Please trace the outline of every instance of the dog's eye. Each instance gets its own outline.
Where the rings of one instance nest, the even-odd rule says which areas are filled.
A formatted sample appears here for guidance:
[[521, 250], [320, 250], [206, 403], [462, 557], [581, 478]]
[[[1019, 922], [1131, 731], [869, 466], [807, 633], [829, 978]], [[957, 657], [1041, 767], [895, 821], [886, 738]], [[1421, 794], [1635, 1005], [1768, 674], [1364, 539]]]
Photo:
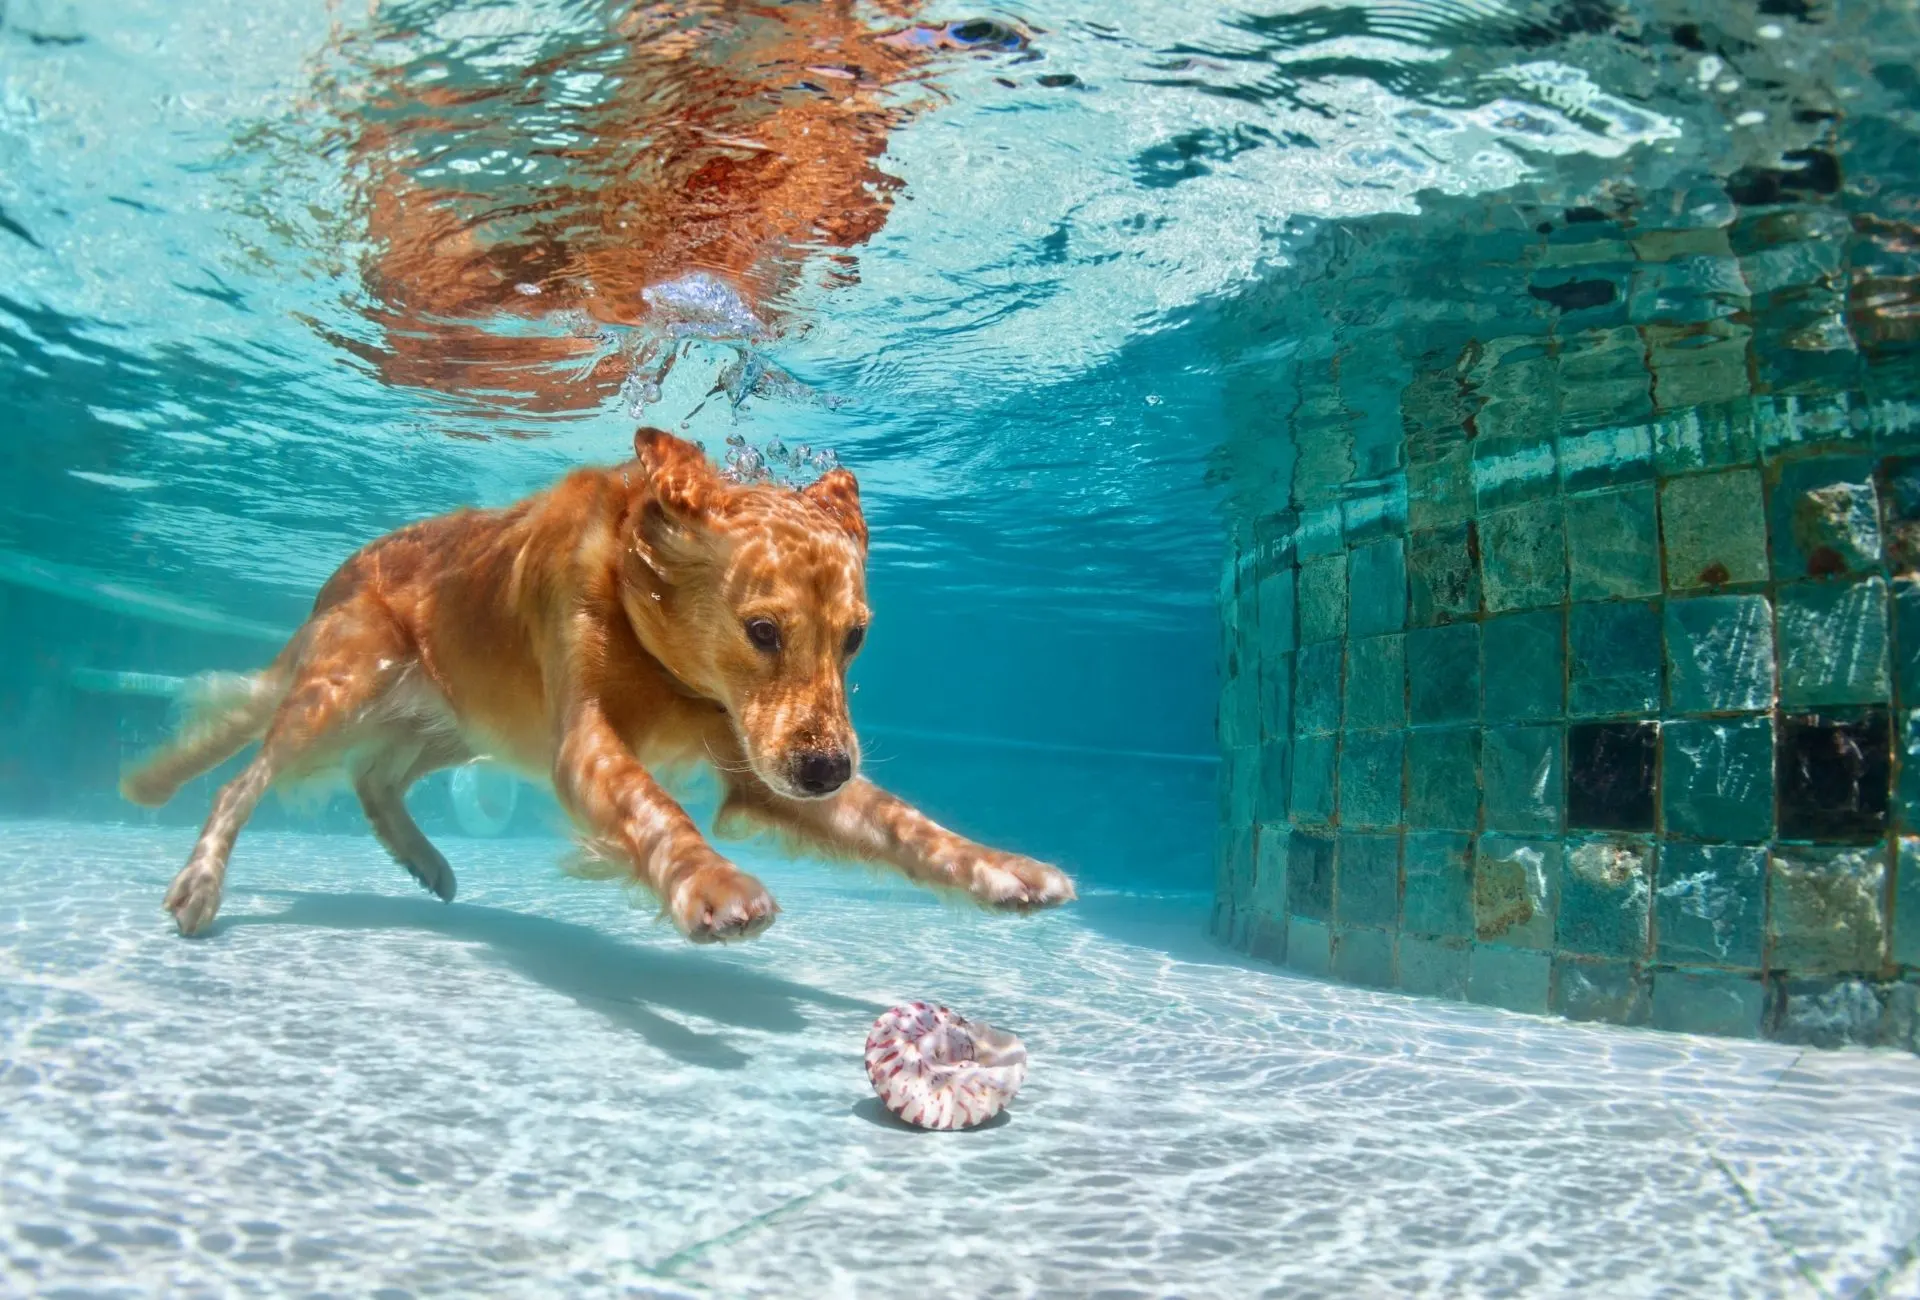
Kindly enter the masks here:
[[844, 650], [845, 654], [850, 656], [858, 652], [863, 643], [866, 630], [865, 626], [855, 626], [846, 633]]
[[745, 623], [745, 631], [752, 644], [763, 651], [775, 651], [779, 649], [780, 639], [778, 627], [772, 620], [764, 618], [755, 618]]

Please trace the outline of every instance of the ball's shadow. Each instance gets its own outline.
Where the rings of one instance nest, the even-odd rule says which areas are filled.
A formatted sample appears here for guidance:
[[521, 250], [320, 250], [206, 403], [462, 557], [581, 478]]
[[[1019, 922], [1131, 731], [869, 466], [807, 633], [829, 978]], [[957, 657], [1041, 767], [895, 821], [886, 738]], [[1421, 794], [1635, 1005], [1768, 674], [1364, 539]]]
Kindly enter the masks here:
[[951, 1133], [956, 1134], [977, 1133], [1004, 1127], [1011, 1122], [1011, 1113], [1004, 1109], [987, 1121], [972, 1128], [956, 1130], [932, 1130], [920, 1128], [905, 1122], [890, 1112], [877, 1096], [870, 1096], [852, 1105], [851, 1114], [876, 1126], [896, 1131], [917, 1134]]

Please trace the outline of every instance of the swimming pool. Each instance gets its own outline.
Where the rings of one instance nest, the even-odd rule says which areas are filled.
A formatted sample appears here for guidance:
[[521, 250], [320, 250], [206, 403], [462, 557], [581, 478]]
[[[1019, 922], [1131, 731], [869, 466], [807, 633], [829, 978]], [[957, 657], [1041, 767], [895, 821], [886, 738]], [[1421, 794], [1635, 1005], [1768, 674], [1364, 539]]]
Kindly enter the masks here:
[[[1896, 5], [1412, 4], [632, 5], [621, 0], [9, 2], [0, 22], [0, 1270], [19, 1294], [1144, 1295], [1904, 1295], [1920, 1290], [1920, 853], [1912, 778], [1920, 185], [1916, 20]], [[869, 773], [948, 825], [1068, 869], [1081, 900], [1032, 919], [977, 915], [866, 873], [739, 848], [786, 910], [753, 944], [695, 949], [616, 889], [565, 877], [566, 822], [546, 792], [485, 767], [429, 776], [410, 804], [462, 877], [458, 903], [429, 900], [378, 850], [350, 794], [267, 802], [240, 841], [220, 922], [202, 942], [179, 939], [158, 905], [227, 766], [153, 813], [118, 800], [118, 771], [161, 736], [188, 677], [266, 662], [342, 558], [383, 530], [460, 505], [505, 505], [581, 464], [620, 461], [642, 421], [700, 440], [715, 462], [803, 482], [832, 456], [861, 479], [875, 624], [851, 682]], [[878, 1111], [858, 1062], [866, 1027], [885, 1006], [924, 996], [1019, 1031], [1034, 1067], [1006, 1120], [960, 1135], [908, 1132]]]

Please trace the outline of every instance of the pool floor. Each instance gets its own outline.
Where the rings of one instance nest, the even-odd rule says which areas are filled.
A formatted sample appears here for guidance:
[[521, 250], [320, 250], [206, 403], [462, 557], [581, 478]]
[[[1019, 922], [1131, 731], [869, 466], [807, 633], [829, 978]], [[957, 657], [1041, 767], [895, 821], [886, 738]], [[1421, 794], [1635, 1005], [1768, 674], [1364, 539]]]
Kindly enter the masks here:
[[[12, 823], [0, 830], [0, 1290], [42, 1294], [874, 1296], [1914, 1295], [1920, 1290], [1920, 1059], [1896, 1054], [1828, 1053], [1582, 1026], [1316, 983], [1238, 961], [1201, 940], [1202, 898], [1093, 897], [1064, 913], [1022, 922], [950, 908], [856, 872], [743, 855], [786, 909], [761, 942], [724, 951], [689, 947], [613, 888], [559, 878], [552, 843], [447, 841], [462, 893], [452, 907], [427, 898], [365, 838], [245, 835], [220, 923], [206, 941], [176, 939], [158, 901], [191, 840], [186, 831]], [[1034, 1068], [1007, 1121], [969, 1134], [923, 1134], [893, 1126], [870, 1097], [860, 1059], [866, 1024], [888, 1003], [936, 998], [1023, 1034]]]

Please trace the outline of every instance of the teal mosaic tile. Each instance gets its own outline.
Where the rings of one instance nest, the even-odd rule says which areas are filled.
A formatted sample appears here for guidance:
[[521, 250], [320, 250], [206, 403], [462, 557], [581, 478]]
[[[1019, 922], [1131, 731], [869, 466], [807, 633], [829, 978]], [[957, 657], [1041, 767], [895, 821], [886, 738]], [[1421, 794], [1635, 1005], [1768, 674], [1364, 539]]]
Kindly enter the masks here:
[[1263, 657], [1259, 665], [1261, 692], [1259, 731], [1262, 739], [1269, 741], [1290, 736], [1293, 731], [1293, 692], [1296, 667], [1294, 654], [1284, 653]]
[[1300, 565], [1297, 578], [1298, 632], [1300, 642], [1305, 645], [1341, 638], [1347, 631], [1347, 556], [1342, 553], [1307, 560]]
[[1663, 963], [1694, 965], [1722, 965], [1756, 970], [1761, 965], [1768, 852], [1760, 847], [1665, 842], [1661, 845], [1655, 901], [1656, 957]]
[[1648, 1023], [1651, 1013], [1651, 977], [1635, 963], [1561, 956], [1554, 959], [1551, 1011], [1572, 1020], [1638, 1026]]
[[1773, 702], [1775, 664], [1772, 610], [1766, 595], [1754, 594], [1703, 597], [1668, 601], [1665, 608], [1669, 706], [1680, 712], [1752, 711], [1768, 708]]
[[1880, 967], [1885, 943], [1883, 905], [1887, 850], [1884, 844], [1853, 847], [1779, 845], [1770, 859], [1769, 967], [1803, 973], [1874, 972]]
[[1349, 733], [1344, 736], [1341, 747], [1339, 821], [1347, 827], [1395, 827], [1401, 823], [1405, 732], [1369, 733]]
[[1343, 642], [1333, 641], [1308, 645], [1295, 656], [1296, 666], [1293, 708], [1295, 734], [1323, 734], [1339, 730], [1342, 696]]
[[1775, 748], [1772, 718], [1763, 716], [1744, 720], [1667, 722], [1662, 729], [1663, 763], [1662, 802], [1664, 828], [1668, 834], [1716, 840], [1760, 842], [1768, 839], [1774, 830]]
[[1885, 515], [1883, 548], [1888, 567], [1896, 573], [1912, 573], [1920, 570], [1920, 457], [1897, 457], [1884, 461], [1881, 468], [1882, 486], [1881, 499]]
[[1902, 576], [1891, 583], [1894, 625], [1893, 674], [1897, 696], [1903, 707], [1909, 709], [1920, 708], [1920, 579]]
[[1259, 821], [1285, 821], [1291, 804], [1293, 742], [1288, 738], [1262, 745], [1258, 751], [1259, 783], [1255, 804], [1255, 814]]
[[1569, 686], [1569, 712], [1575, 716], [1601, 716], [1649, 713], [1658, 709], [1661, 696], [1661, 618], [1652, 603], [1581, 603], [1569, 611], [1569, 641], [1572, 659]]
[[1403, 538], [1388, 537], [1351, 550], [1349, 554], [1349, 637], [1357, 638], [1399, 631], [1405, 627], [1407, 602], [1407, 568]]
[[1741, 468], [1668, 480], [1660, 491], [1667, 588], [1676, 591], [1767, 580], [1769, 573], [1767, 530], [1760, 470]]
[[1262, 658], [1289, 652], [1298, 646], [1298, 634], [1296, 608], [1296, 571], [1291, 564], [1281, 564], [1259, 581], [1256, 594], [1258, 643]]
[[1519, 1012], [1543, 1014], [1548, 1010], [1552, 959], [1548, 953], [1488, 944], [1476, 944], [1472, 950], [1469, 967], [1468, 1001]]
[[1790, 706], [1882, 702], [1890, 696], [1888, 589], [1884, 580], [1877, 576], [1853, 583], [1813, 582], [1780, 587], [1777, 592], [1780, 654], [1780, 694], [1782, 703]]
[[1662, 970], [1654, 972], [1650, 1021], [1654, 1028], [1676, 1032], [1746, 1038], [1759, 1038], [1765, 1003], [1764, 989], [1759, 978], [1714, 971]]
[[1649, 482], [1629, 487], [1569, 497], [1565, 504], [1566, 545], [1570, 568], [1570, 596], [1575, 601], [1653, 596], [1660, 593], [1661, 581], [1655, 487]]
[[1288, 847], [1292, 832], [1290, 826], [1269, 822], [1263, 819], [1255, 828], [1254, 849], [1254, 873], [1251, 885], [1244, 900], [1249, 910], [1256, 916], [1283, 917], [1285, 913]]
[[1254, 913], [1246, 924], [1243, 946], [1245, 951], [1255, 959], [1279, 965], [1285, 963], [1288, 923], [1284, 916], [1266, 916]]
[[1653, 875], [1653, 844], [1647, 839], [1608, 838], [1569, 843], [1565, 851], [1556, 922], [1556, 945], [1559, 950], [1579, 955], [1641, 960], [1649, 947], [1649, 922]]
[[1409, 714], [1413, 724], [1476, 721], [1480, 703], [1480, 626], [1472, 622], [1416, 630], [1406, 634]]
[[1332, 972], [1336, 978], [1355, 985], [1385, 989], [1395, 987], [1394, 960], [1395, 936], [1390, 930], [1362, 929], [1338, 929], [1333, 937]]
[[1769, 1038], [1777, 1042], [1831, 1049], [1852, 1045], [1879, 1045], [1887, 1038], [1887, 1001], [1875, 985], [1859, 978], [1825, 976], [1806, 978], [1769, 976], [1770, 1022], [1764, 1030]]
[[1465, 833], [1411, 832], [1405, 837], [1404, 894], [1402, 905], [1402, 927], [1407, 933], [1467, 939], [1474, 934], [1472, 867], [1472, 837]]
[[1759, 459], [1759, 446], [1752, 415], [1752, 399], [1744, 396], [1716, 405], [1698, 408], [1655, 422], [1654, 433], [1656, 462], [1662, 474], [1677, 474], [1722, 466], [1751, 464]]
[[1480, 800], [1480, 733], [1476, 727], [1418, 728], [1408, 733], [1406, 822], [1410, 827], [1471, 831], [1478, 827]]
[[1485, 718], [1488, 723], [1545, 720], [1561, 717], [1565, 690], [1564, 612], [1558, 608], [1503, 616], [1483, 623]]
[[1481, 943], [1497, 941], [1509, 946], [1546, 949], [1552, 946], [1564, 847], [1560, 841], [1487, 834], [1480, 839], [1473, 872], [1475, 932]]
[[1864, 572], [1878, 565], [1881, 553], [1880, 516], [1873, 460], [1860, 456], [1823, 456], [1780, 464], [1772, 492], [1771, 513], [1774, 577], [1780, 581], [1800, 577]]
[[1472, 947], [1466, 941], [1457, 939], [1424, 938], [1404, 933], [1399, 940], [1399, 988], [1408, 993], [1464, 1001], [1467, 995]]
[[1409, 523], [1416, 530], [1471, 519], [1475, 508], [1475, 495], [1471, 469], [1470, 444], [1463, 442], [1430, 459], [1413, 461], [1407, 466]]
[[1349, 641], [1347, 651], [1345, 722], [1353, 730], [1400, 729], [1406, 724], [1406, 691], [1404, 637], [1401, 633]]
[[1567, 568], [1562, 503], [1558, 497], [1551, 497], [1482, 517], [1479, 530], [1484, 602], [1489, 613], [1556, 605], [1566, 598]]
[[1486, 827], [1500, 831], [1550, 833], [1560, 830], [1564, 816], [1563, 733], [1559, 727], [1487, 727], [1482, 740], [1483, 775]]
[[1335, 883], [1334, 918], [1342, 926], [1397, 927], [1400, 917], [1400, 838], [1396, 835], [1343, 834], [1338, 837]]
[[1894, 909], [1894, 930], [1891, 938], [1890, 951], [1892, 960], [1906, 967], [1920, 967], [1920, 838], [1905, 836], [1898, 841], [1898, 860]]
[[1337, 735], [1297, 737], [1292, 746], [1292, 785], [1290, 807], [1292, 819], [1300, 824], [1325, 824], [1331, 822], [1335, 808]]
[[1291, 916], [1327, 922], [1331, 917], [1334, 874], [1334, 840], [1331, 834], [1295, 831], [1287, 840], [1287, 912]]
[[1468, 522], [1411, 534], [1408, 540], [1410, 626], [1425, 627], [1469, 617], [1479, 611], [1481, 597], [1478, 567], [1474, 559], [1474, 524]]
[[1894, 742], [1903, 758], [1898, 770], [1894, 794], [1896, 809], [1902, 825], [1911, 828], [1920, 828], [1920, 708], [1902, 710], [1894, 714], [1895, 737]]
[[1294, 916], [1289, 918], [1287, 928], [1286, 961], [1289, 968], [1307, 975], [1324, 978], [1331, 974], [1331, 930], [1327, 923]]

